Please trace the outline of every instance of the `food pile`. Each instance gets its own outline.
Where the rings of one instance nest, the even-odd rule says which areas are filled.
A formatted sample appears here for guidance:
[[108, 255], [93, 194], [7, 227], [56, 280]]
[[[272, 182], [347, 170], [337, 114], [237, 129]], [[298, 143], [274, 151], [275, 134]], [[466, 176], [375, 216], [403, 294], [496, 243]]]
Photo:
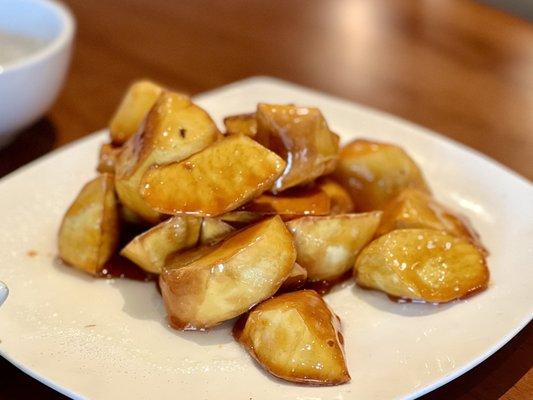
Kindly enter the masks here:
[[[103, 276], [109, 262], [119, 252], [139, 268], [157, 276], [171, 327], [183, 330], [205, 330], [239, 316], [232, 334], [268, 372], [284, 380], [317, 385], [337, 385], [350, 380], [345, 360], [340, 320], [322, 299], [323, 289], [351, 276], [359, 286], [382, 291], [395, 298], [436, 303], [452, 301], [488, 287], [489, 275], [485, 260], [486, 251], [469, 225], [434, 199], [420, 169], [404, 150], [395, 145], [358, 139], [340, 148], [338, 136], [331, 131], [318, 108], [259, 103], [254, 113], [226, 117], [222, 134], [208, 113], [185, 96], [144, 80], [131, 85], [110, 124], [110, 143], [101, 146], [97, 177], [86, 184], [65, 214], [59, 233], [59, 255], [65, 263], [95, 276]], [[121, 245], [133, 225], [138, 233]]]

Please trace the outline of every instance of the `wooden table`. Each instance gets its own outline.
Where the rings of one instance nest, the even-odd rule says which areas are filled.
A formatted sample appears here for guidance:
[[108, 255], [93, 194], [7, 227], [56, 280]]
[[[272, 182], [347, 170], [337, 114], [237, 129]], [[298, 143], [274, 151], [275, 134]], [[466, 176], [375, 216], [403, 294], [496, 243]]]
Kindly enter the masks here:
[[[56, 148], [105, 126], [128, 83], [140, 77], [150, 77], [173, 88], [195, 94], [253, 75], [272, 75], [386, 111], [435, 130], [482, 152], [529, 178], [533, 177], [533, 24], [466, 0], [428, 1], [419, 0], [299, 1], [214, 1], [116, 0], [105, 2], [70, 0], [69, 4], [78, 20], [78, 33], [71, 71], [61, 96], [46, 117], [20, 135], [16, 141], [0, 152], [0, 176]], [[496, 399], [520, 399], [533, 397], [533, 372], [529, 372], [533, 358], [533, 333], [530, 325], [494, 356], [460, 378], [429, 395], [424, 399]], [[2, 360], [0, 364], [0, 399], [27, 398], [56, 399], [60, 396]]]

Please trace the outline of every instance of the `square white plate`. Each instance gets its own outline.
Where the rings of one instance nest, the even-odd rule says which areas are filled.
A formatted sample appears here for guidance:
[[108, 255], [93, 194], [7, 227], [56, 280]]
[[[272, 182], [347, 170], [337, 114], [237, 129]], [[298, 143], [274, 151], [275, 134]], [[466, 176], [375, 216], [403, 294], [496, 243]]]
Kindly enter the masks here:
[[295, 103], [320, 107], [334, 131], [345, 141], [359, 136], [396, 143], [404, 147], [421, 166], [437, 198], [468, 216], [490, 251], [491, 284], [488, 290], [466, 300], [442, 306], [392, 303], [384, 294], [359, 289], [349, 282], [325, 298], [342, 319], [351, 383], [335, 387], [307, 387], [285, 383], [266, 375], [230, 337], [230, 322], [208, 333], [178, 332], [167, 327], [161, 299], [154, 284], [123, 280], [100, 280], [91, 278], [56, 263], [56, 234], [62, 215], [85, 181], [94, 176], [98, 147], [107, 139], [104, 131], [58, 150], [10, 175], [0, 182], [0, 278], [10, 287], [10, 295], [0, 310], [0, 354], [37, 379], [72, 397], [99, 399], [251, 399], [366, 399], [413, 398], [440, 386], [475, 366], [507, 342], [531, 319], [533, 312], [533, 188], [529, 182], [480, 154], [419, 127], [385, 114], [270, 78], [251, 78], [195, 98], [219, 123], [224, 115], [254, 110], [257, 102]]

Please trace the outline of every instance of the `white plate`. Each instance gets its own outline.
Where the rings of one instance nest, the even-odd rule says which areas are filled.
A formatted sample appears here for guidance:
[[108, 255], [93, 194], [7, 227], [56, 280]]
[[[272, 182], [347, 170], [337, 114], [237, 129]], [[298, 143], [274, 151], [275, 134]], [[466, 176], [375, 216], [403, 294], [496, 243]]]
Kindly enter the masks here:
[[208, 333], [179, 332], [168, 329], [161, 300], [154, 284], [120, 280], [96, 280], [55, 263], [56, 234], [62, 215], [84, 182], [94, 175], [98, 146], [107, 139], [103, 131], [57, 151], [15, 172], [0, 182], [0, 278], [10, 288], [10, 294], [0, 311], [0, 354], [37, 379], [72, 397], [99, 399], [240, 399], [364, 399], [413, 398], [440, 386], [475, 366], [507, 342], [531, 319], [533, 312], [533, 247], [533, 188], [527, 181], [482, 155], [419, 127], [363, 107], [269, 78], [253, 78], [199, 96], [195, 99], [220, 122], [223, 115], [253, 110], [257, 102], [292, 102], [320, 107], [335, 131], [340, 133], [344, 140], [360, 136], [401, 144], [419, 162], [438, 198], [470, 217], [490, 251], [491, 284], [487, 291], [463, 301], [448, 305], [396, 304], [380, 293], [361, 290], [348, 283], [325, 298], [342, 319], [348, 364], [352, 379], [349, 384], [335, 387], [307, 387], [284, 383], [265, 374], [231, 338], [229, 323]]

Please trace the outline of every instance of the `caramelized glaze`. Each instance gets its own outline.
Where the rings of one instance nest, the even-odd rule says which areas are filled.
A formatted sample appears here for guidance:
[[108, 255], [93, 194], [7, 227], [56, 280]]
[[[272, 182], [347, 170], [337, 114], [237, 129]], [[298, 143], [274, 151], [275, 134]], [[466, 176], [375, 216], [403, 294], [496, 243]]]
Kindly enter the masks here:
[[219, 244], [202, 246], [187, 252], [177, 255], [167, 262], [160, 278], [160, 284], [165, 305], [172, 326], [178, 329], [192, 329], [196, 330], [207, 329], [243, 313], [256, 304], [273, 295], [290, 273], [296, 258], [296, 254], [291, 235], [280, 218], [276, 216], [233, 234]]
[[461, 298], [469, 294], [486, 288], [489, 280], [489, 272], [482, 252], [467, 240], [455, 237], [445, 232], [428, 229], [399, 229], [391, 232], [374, 241], [363, 250], [357, 259], [354, 270], [354, 277], [360, 285], [382, 290], [397, 297], [441, 303]]
[[193, 155], [184, 162], [169, 164], [151, 169], [144, 175], [140, 188], [144, 200], [153, 208], [160, 212], [170, 214], [187, 214], [199, 216], [217, 216], [235, 209], [268, 190], [284, 169], [286, 163], [275, 154], [246, 136], [235, 135], [216, 142], [204, 150]]
[[429, 189], [419, 168], [403, 149], [395, 145], [364, 140], [355, 140], [342, 148], [338, 165], [334, 173], [335, 178], [350, 192], [356, 210], [361, 211], [380, 210], [403, 189], [412, 187], [429, 192]]
[[287, 226], [293, 235], [297, 251], [297, 262], [308, 271], [308, 280], [312, 281], [333, 280], [342, 275], [353, 267], [357, 255], [364, 246], [371, 241], [380, 222], [381, 211], [356, 214], [344, 214], [316, 217], [303, 217], [287, 222]]
[[272, 214], [277, 214], [282, 216], [288, 216], [325, 215], [330, 214], [330, 199], [328, 195], [317, 187], [307, 187], [303, 188], [295, 188], [285, 191], [280, 195], [276, 195], [264, 194], [254, 199], [242, 207], [242, 210], [254, 212], [267, 215]]
[[206, 112], [192, 102], [188, 96], [182, 94], [163, 90], [146, 117], [144, 124], [133, 136], [128, 139], [117, 156], [115, 168], [115, 181], [117, 194], [122, 204], [146, 220], [152, 223], [157, 223], [160, 219], [159, 213], [150, 207], [142, 197], [139, 191], [142, 187], [141, 180], [150, 168], [158, 165], [179, 162], [204, 149], [217, 140], [219, 136], [219, 132], [214, 122]]
[[240, 318], [234, 326], [233, 335], [268, 372], [284, 380], [312, 385], [338, 385], [350, 380], [344, 357], [343, 340], [340, 331], [340, 321], [318, 294], [311, 290], [301, 290], [296, 292], [286, 293], [268, 300], [255, 307], [248, 315]]
[[382, 235], [396, 229], [408, 229], [425, 228], [445, 231], [455, 236], [464, 238], [470, 241], [483, 251], [485, 255], [489, 254], [481, 243], [479, 235], [472, 227], [470, 223], [466, 217], [455, 214], [432, 198], [431, 195], [417, 189], [407, 188], [396, 197], [388, 203], [384, 210], [383, 218], [377, 233], [378, 235]]
[[257, 132], [257, 122], [255, 117], [255, 113], [250, 113], [248, 114], [242, 114], [231, 116], [224, 118], [224, 124], [226, 128], [226, 134], [230, 135], [241, 134], [251, 137], [255, 136]]
[[256, 115], [257, 123], [257, 129], [256, 140], [282, 157], [286, 162], [286, 166], [282, 174], [275, 182], [272, 191], [276, 193], [298, 185], [310, 182], [322, 175], [332, 172], [335, 167], [338, 157], [338, 147], [339, 139], [337, 135], [329, 130], [326, 122], [318, 108], [297, 107], [293, 105], [258, 104]]
[[304, 288], [307, 289], [316, 291], [318, 294], [323, 295], [328, 294], [333, 288], [335, 286], [344, 282], [348, 280], [352, 277], [352, 271], [348, 270], [342, 275], [336, 278], [330, 280], [308, 281], [305, 282]]
[[327, 177], [322, 177], [317, 181], [317, 185], [321, 190], [327, 194], [330, 199], [330, 210], [331, 214], [341, 214], [350, 213], [354, 211], [355, 207], [350, 195], [343, 186], [338, 183], [331, 178]]
[[135, 264], [126, 258], [121, 256], [118, 254], [113, 254], [109, 260], [104, 265], [98, 276], [104, 278], [121, 278], [139, 281], [157, 281], [158, 275], [147, 272], [141, 269]]

